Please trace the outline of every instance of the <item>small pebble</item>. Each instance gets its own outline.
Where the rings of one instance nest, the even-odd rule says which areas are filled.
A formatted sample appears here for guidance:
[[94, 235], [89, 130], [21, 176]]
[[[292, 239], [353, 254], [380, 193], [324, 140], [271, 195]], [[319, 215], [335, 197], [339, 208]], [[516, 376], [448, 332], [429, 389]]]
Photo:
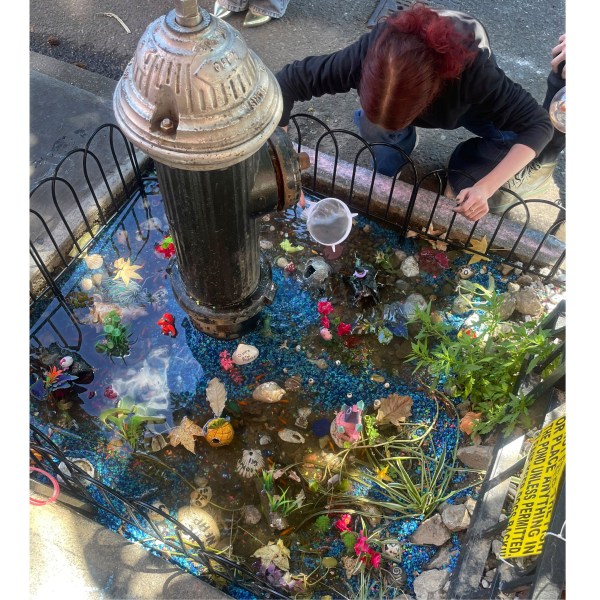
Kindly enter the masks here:
[[390, 387], [390, 383], [389, 382], [385, 382], [384, 384], [384, 388], [386, 388], [386, 389]]
[[346, 396], [348, 399], [352, 398], [352, 393], [347, 393]]

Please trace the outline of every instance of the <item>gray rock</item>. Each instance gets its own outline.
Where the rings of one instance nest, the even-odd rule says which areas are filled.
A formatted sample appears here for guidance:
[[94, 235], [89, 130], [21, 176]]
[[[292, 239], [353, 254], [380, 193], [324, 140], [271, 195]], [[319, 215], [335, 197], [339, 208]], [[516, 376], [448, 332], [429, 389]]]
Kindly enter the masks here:
[[454, 505], [446, 504], [442, 513], [442, 519], [444, 524], [450, 531], [455, 532], [466, 530], [470, 523], [470, 515], [466, 506], [462, 505]]
[[528, 275], [521, 275], [516, 281], [516, 283], [520, 285], [521, 287], [525, 287], [529, 286], [533, 284], [533, 280], [532, 276]]
[[463, 464], [469, 468], [481, 470], [487, 470], [492, 458], [493, 452], [493, 448], [489, 446], [472, 446], [460, 448], [457, 453], [457, 457]]
[[395, 287], [399, 290], [402, 291], [406, 291], [410, 290], [412, 286], [407, 282], [402, 279], [398, 279], [395, 283]]
[[396, 250], [395, 249], [394, 254], [400, 263], [406, 259], [408, 255], [407, 254], [407, 253], [402, 250]]
[[439, 551], [424, 567], [425, 570], [440, 569], [448, 566], [451, 560], [458, 552], [457, 549], [451, 552], [449, 546], [443, 546]]
[[520, 313], [524, 315], [536, 316], [542, 312], [543, 307], [535, 291], [530, 288], [524, 288], [515, 294], [516, 300], [516, 310]]
[[452, 305], [452, 313], [459, 315], [466, 313], [470, 308], [468, 301], [463, 296], [458, 296], [454, 301]]
[[467, 509], [470, 515], [472, 515], [475, 508], [477, 502], [474, 498], [470, 497], [468, 498], [467, 498], [464, 504], [464, 505]]
[[512, 282], [508, 282], [507, 285], [507, 291], [509, 292], [513, 292], [513, 293], [518, 291], [521, 289], [519, 284]]
[[260, 511], [257, 507], [251, 505], [247, 505], [242, 508], [242, 516], [244, 520], [244, 523], [250, 525], [254, 525], [258, 523], [261, 519], [262, 515]]
[[404, 303], [404, 314], [407, 319], [410, 320], [414, 317], [417, 308], [424, 309], [427, 307], [427, 302], [424, 297], [420, 294], [415, 293], [409, 295], [406, 299]]
[[409, 278], [414, 277], [418, 277], [420, 272], [419, 266], [417, 260], [414, 256], [408, 256], [402, 263], [400, 269], [402, 275]]
[[431, 570], [425, 571], [415, 578], [413, 586], [415, 594], [417, 600], [440, 600], [446, 596], [442, 593], [443, 589], [449, 578], [449, 572], [435, 569]]
[[507, 292], [500, 295], [498, 299], [499, 303], [499, 309], [498, 313], [500, 320], [505, 321], [509, 319], [512, 315], [516, 307], [517, 303], [516, 297], [513, 293]]
[[443, 523], [441, 515], [437, 514], [422, 522], [422, 523], [410, 538], [411, 542], [418, 545], [432, 544], [437, 546], [441, 546], [447, 542], [451, 536], [450, 532]]

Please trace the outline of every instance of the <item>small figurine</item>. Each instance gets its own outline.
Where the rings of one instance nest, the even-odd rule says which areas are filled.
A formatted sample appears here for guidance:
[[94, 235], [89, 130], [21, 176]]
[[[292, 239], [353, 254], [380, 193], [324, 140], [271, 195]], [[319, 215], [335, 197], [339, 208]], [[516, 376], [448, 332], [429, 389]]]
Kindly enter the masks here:
[[174, 326], [174, 318], [172, 314], [168, 313], [164, 313], [162, 317], [156, 322], [161, 328], [162, 334], [167, 336], [176, 337], [177, 332]]
[[335, 419], [331, 422], [330, 434], [337, 446], [342, 448], [347, 446], [348, 443], [353, 444], [360, 440], [361, 436], [362, 426], [361, 418], [364, 407], [364, 402], [361, 401], [351, 406], [343, 404], [341, 411], [337, 413]]

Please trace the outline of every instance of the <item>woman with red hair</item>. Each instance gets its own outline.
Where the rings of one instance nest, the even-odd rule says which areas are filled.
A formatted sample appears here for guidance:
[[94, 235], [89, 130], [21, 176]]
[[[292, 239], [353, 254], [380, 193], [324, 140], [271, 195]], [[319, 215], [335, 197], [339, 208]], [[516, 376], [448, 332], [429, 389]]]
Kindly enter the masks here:
[[[521, 86], [510, 80], [497, 65], [491, 51], [487, 34], [481, 23], [468, 15], [456, 11], [432, 9], [417, 4], [384, 20], [353, 44], [333, 54], [309, 57], [286, 65], [277, 75], [283, 94], [284, 109], [279, 125], [287, 127], [294, 102], [357, 89], [362, 109], [355, 112], [355, 121], [362, 137], [371, 143], [382, 142], [393, 144], [409, 155], [416, 143], [416, 127], [452, 130], [463, 126], [477, 136], [458, 145], [449, 161], [449, 195], [456, 195], [456, 212], [475, 222], [490, 211], [499, 212], [510, 204], [509, 199], [497, 191], [535, 158], [552, 138], [553, 128], [547, 112]], [[396, 175], [406, 160], [398, 151], [385, 146], [374, 146], [375, 170], [389, 176]], [[455, 171], [463, 171], [473, 178], [466, 177]]]

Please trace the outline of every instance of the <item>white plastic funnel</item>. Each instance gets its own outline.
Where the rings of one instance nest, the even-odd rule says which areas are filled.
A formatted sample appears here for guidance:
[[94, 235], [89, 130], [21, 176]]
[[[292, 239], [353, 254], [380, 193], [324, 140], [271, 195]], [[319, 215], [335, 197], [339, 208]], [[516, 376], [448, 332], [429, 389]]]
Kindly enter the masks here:
[[345, 240], [350, 233], [352, 226], [352, 218], [359, 213], [351, 213], [346, 204], [340, 200], [335, 198], [329, 197], [316, 202], [306, 201], [306, 205], [302, 217], [306, 219], [308, 232], [317, 243], [331, 247], [335, 253], [335, 247]]

